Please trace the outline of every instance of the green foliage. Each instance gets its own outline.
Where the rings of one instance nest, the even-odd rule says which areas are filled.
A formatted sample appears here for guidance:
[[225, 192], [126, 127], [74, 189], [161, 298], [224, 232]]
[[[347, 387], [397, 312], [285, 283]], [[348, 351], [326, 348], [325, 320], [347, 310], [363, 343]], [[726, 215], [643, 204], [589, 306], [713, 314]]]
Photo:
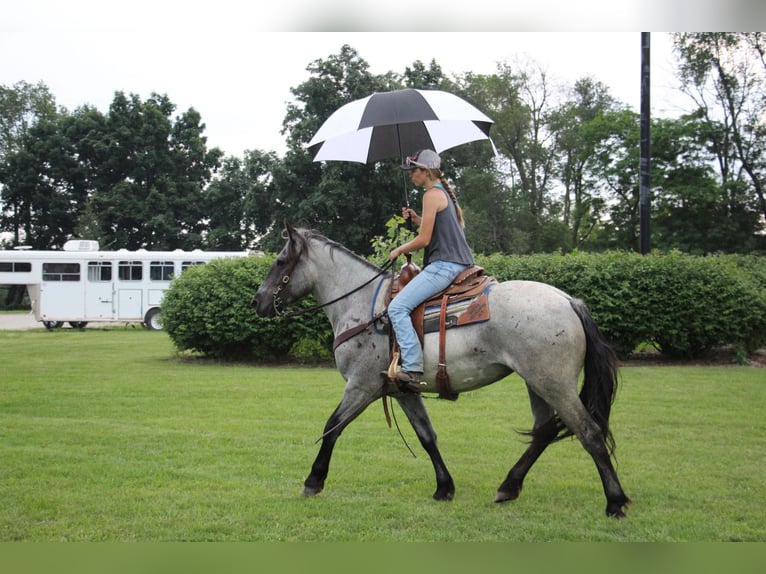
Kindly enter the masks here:
[[166, 96], [153, 94], [144, 102], [135, 94], [116, 93], [107, 115], [85, 105], [74, 112], [58, 111], [43, 85], [32, 89], [27, 85], [8, 90], [0, 86], [0, 110], [9, 114], [0, 124], [0, 231], [11, 232], [14, 245], [22, 241], [39, 249], [58, 248], [68, 239], [84, 233], [105, 247], [123, 248], [188, 249], [200, 247], [211, 215], [216, 218], [220, 204], [213, 196], [208, 203], [203, 191], [219, 164], [222, 152], [216, 148], [207, 150], [200, 113], [191, 108], [173, 118], [176, 107]]
[[[415, 62], [402, 73], [375, 74], [357, 51], [347, 44], [336, 53], [309, 63], [305, 80], [293, 88], [282, 126], [289, 149], [282, 159], [271, 152], [245, 152], [244, 158], [221, 158], [221, 150], [206, 148], [202, 118], [192, 107], [178, 116], [167, 96], [152, 94], [147, 100], [117, 92], [107, 114], [84, 105], [71, 113], [60, 109], [44, 84], [0, 88], [0, 228], [14, 245], [22, 242], [40, 248], [57, 247], [73, 236], [97, 239], [105, 248], [202, 248], [279, 250], [283, 220], [314, 228], [360, 254], [369, 256], [372, 237], [385, 234], [384, 222], [403, 205], [402, 175], [395, 159], [374, 164], [350, 162], [315, 162], [306, 146], [324, 120], [344, 104], [377, 92], [408, 87], [446, 90], [464, 98], [493, 117], [492, 136], [499, 152], [496, 158], [486, 140], [458, 146], [442, 154], [444, 169], [457, 191], [467, 219], [466, 235], [475, 252], [524, 254], [638, 248], [639, 115], [614, 98], [597, 78], [577, 78], [561, 98], [550, 98], [552, 81], [532, 63], [500, 63], [495, 74], [466, 73], [448, 79], [438, 62]], [[763, 168], [766, 150], [760, 102], [764, 101], [763, 37], [757, 33], [697, 33], [675, 35], [679, 68], [687, 91], [714, 89], [714, 98], [696, 98], [697, 109], [685, 116], [652, 120], [652, 248], [664, 251], [675, 249], [701, 255], [717, 252], [744, 253], [766, 250]]]
[[655, 290], [652, 304], [656, 319], [655, 340], [662, 351], [675, 356], [700, 356], [714, 347], [731, 344], [741, 349], [752, 350], [761, 343], [766, 332], [766, 298], [763, 291], [759, 291], [750, 277], [728, 261], [725, 256], [698, 258], [675, 253], [666, 256], [654, 258], [653, 277], [663, 291]]
[[[480, 265], [500, 280], [517, 279], [534, 280], [551, 284], [586, 302], [604, 332], [623, 358], [642, 342], [651, 342], [668, 355], [682, 357], [699, 357], [717, 347], [732, 345], [743, 352], [755, 350], [766, 341], [766, 293], [763, 288], [765, 276], [763, 258], [735, 258], [728, 256], [700, 257], [677, 254], [642, 256], [629, 252], [610, 252], [605, 254], [539, 255], [523, 257], [505, 257], [496, 255], [476, 258]], [[752, 262], [753, 273], [744, 268], [744, 262]]]
[[[766, 258], [753, 256], [691, 256], [675, 253], [643, 256], [630, 252], [609, 252], [602, 254], [575, 253], [567, 255], [504, 256], [500, 255], [477, 256], [477, 262], [500, 281], [515, 279], [539, 281], [553, 285], [586, 302], [604, 333], [623, 358], [642, 344], [652, 344], [664, 353], [676, 357], [699, 357], [716, 348], [732, 345], [741, 355], [766, 345]], [[189, 269], [170, 286], [163, 303], [163, 324], [177, 348], [220, 359], [268, 361], [297, 360], [304, 363], [330, 360], [333, 335], [325, 314], [320, 310], [289, 318], [264, 319], [257, 316], [251, 306], [252, 297], [276, 258], [272, 255], [218, 260]], [[392, 246], [402, 241], [401, 218], [397, 216], [388, 221], [388, 236], [375, 238], [374, 247], [384, 263]], [[310, 297], [296, 304], [293, 308], [308, 307], [316, 303]]]
[[246, 151], [243, 160], [231, 157], [224, 159], [221, 168], [205, 191], [205, 203], [208, 207], [207, 216], [210, 230], [205, 239], [208, 248], [233, 251], [253, 248], [261, 236], [268, 232], [272, 224], [271, 213], [263, 207], [270, 204], [271, 179], [270, 175], [278, 164], [277, 154], [255, 151]]
[[176, 107], [166, 96], [153, 94], [144, 102], [136, 94], [117, 93], [110, 108], [105, 129], [100, 134], [100, 145], [104, 154], [97, 163], [97, 176], [94, 180], [90, 206], [100, 225], [102, 245], [115, 248], [188, 249], [200, 246], [206, 227], [204, 221], [211, 211], [205, 203], [203, 191], [219, 164], [222, 152], [216, 148], [207, 150], [200, 114], [192, 108], [172, 120]]
[[[297, 345], [297, 351], [302, 360], [313, 359], [328, 359], [328, 349], [332, 342], [332, 334], [325, 316], [320, 310], [289, 319], [266, 319], [258, 317], [251, 305], [252, 298], [274, 261], [275, 256], [251, 256], [249, 257], [214, 260], [206, 265], [189, 268], [172, 283], [164, 298], [162, 309], [163, 326], [179, 350], [196, 352], [217, 359], [238, 360], [278, 361], [290, 357], [290, 351]], [[306, 307], [312, 303], [310, 298], [299, 304]]]
[[351, 46], [343, 45], [338, 54], [313, 61], [307, 69], [312, 76], [291, 90], [295, 100], [288, 105], [283, 127], [288, 136], [288, 150], [281, 167], [273, 172], [273, 191], [275, 199], [264, 206], [273, 222], [261, 245], [264, 250], [275, 250], [282, 244], [281, 225], [284, 220], [314, 228], [363, 256], [370, 253], [370, 241], [374, 235], [383, 233], [383, 223], [391, 214], [399, 211], [403, 201], [402, 175], [396, 158], [377, 164], [363, 164], [342, 161], [314, 162], [306, 145], [326, 119], [341, 106], [357, 99], [398, 87], [398, 81], [389, 75], [373, 75], [367, 63]]
[[[416, 235], [414, 231], [406, 227], [406, 221], [401, 215], [395, 215], [388, 220], [385, 225], [386, 229], [386, 234], [373, 237], [371, 244], [373, 248], [373, 254], [370, 258], [371, 262], [382, 267], [385, 263], [389, 261], [389, 254], [395, 248], [411, 240]], [[419, 256], [422, 258], [422, 251]]]

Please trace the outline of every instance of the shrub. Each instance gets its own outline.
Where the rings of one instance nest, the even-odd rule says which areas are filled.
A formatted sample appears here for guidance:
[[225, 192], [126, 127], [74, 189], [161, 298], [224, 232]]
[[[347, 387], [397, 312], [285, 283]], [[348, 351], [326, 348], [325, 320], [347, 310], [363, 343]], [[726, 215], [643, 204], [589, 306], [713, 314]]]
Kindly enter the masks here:
[[[272, 361], [283, 360], [289, 356], [289, 351], [305, 337], [326, 346], [332, 343], [332, 335], [325, 316], [319, 311], [288, 319], [266, 319], [258, 317], [251, 305], [251, 301], [259, 285], [273, 263], [275, 256], [249, 256], [251, 257], [213, 260], [206, 265], [188, 269], [172, 283], [164, 298], [162, 309], [163, 325], [177, 349], [194, 351], [217, 359]], [[312, 304], [309, 299], [304, 306]]]
[[[506, 257], [495, 255], [479, 258], [479, 263], [500, 280], [515, 279], [535, 280], [551, 284], [586, 302], [604, 334], [610, 340], [620, 356], [625, 357], [642, 342], [654, 343], [662, 352], [679, 357], [698, 357], [716, 347], [731, 345], [750, 352], [766, 341], [766, 298], [762, 282], [765, 277], [762, 257], [757, 262], [735, 256], [696, 257], [677, 253], [643, 256], [635, 253], [611, 252], [603, 254], [539, 255], [520, 257]], [[757, 271], [747, 272], [746, 266]]]
[[[623, 358], [641, 344], [650, 343], [671, 356], [698, 357], [715, 348], [730, 345], [742, 352], [755, 350], [766, 342], [766, 258], [727, 255], [702, 257], [674, 253], [643, 256], [630, 252], [610, 252], [601, 254], [509, 256], [495, 255], [477, 257], [477, 263], [501, 281], [512, 279], [533, 280], [551, 284], [586, 302], [604, 334]], [[324, 312], [320, 310], [289, 318], [265, 319], [257, 317], [251, 306], [252, 297], [276, 257], [272, 255], [214, 261], [188, 270], [174, 282], [166, 294], [163, 305], [163, 323], [177, 349], [195, 351], [214, 358], [273, 362], [290, 359], [306, 362], [328, 361], [331, 357], [332, 331]], [[315, 301], [310, 297], [292, 307], [311, 306]]]
[[477, 258], [477, 262], [501, 281], [514, 279], [537, 281], [550, 284], [575, 297], [585, 301], [604, 334], [612, 343], [619, 355], [624, 357], [652, 333], [645, 307], [640, 300], [641, 294], [633, 285], [630, 269], [642, 262], [628, 254], [615, 252], [606, 254], [541, 255], [504, 257], [495, 255], [488, 257]]

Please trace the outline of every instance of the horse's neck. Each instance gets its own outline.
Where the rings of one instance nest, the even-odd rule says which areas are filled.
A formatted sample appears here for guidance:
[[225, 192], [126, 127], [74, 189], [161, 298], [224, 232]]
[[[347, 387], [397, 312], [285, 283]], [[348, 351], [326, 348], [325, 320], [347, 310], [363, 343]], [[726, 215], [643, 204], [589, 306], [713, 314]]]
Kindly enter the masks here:
[[320, 248], [321, 255], [316, 262], [317, 279], [315, 283], [314, 295], [319, 304], [323, 304], [341, 298], [338, 302], [324, 308], [335, 330], [341, 329], [369, 319], [373, 303], [372, 299], [378, 293], [380, 302], [375, 304], [375, 312], [382, 310], [384, 299], [380, 283], [383, 278], [374, 280], [357, 291], [350, 293], [375, 276], [380, 270], [350, 252], [325, 244]]

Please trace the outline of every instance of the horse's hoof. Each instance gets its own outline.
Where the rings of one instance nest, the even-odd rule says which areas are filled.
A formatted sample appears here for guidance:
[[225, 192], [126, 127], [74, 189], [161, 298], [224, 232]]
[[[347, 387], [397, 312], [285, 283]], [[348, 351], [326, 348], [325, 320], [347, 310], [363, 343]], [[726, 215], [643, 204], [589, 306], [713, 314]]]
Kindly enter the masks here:
[[606, 514], [607, 517], [619, 519], [627, 517], [626, 516], [625, 512], [620, 508], [616, 510], [613, 510], [607, 509]]
[[324, 487], [314, 487], [304, 486], [304, 488], [302, 492], [302, 496], [305, 497], [309, 497], [314, 496], [322, 492], [323, 488]]
[[631, 500], [626, 497], [624, 497], [617, 500], [613, 501], [607, 503], [606, 512], [606, 516], [619, 519], [627, 517], [623, 508], [631, 504]]
[[513, 493], [505, 491], [497, 491], [494, 501], [496, 503], [501, 503], [511, 501], [517, 499], [519, 495], [518, 491]]
[[454, 497], [454, 491], [441, 492], [438, 490], [433, 494], [433, 499], [437, 501], [452, 501]]

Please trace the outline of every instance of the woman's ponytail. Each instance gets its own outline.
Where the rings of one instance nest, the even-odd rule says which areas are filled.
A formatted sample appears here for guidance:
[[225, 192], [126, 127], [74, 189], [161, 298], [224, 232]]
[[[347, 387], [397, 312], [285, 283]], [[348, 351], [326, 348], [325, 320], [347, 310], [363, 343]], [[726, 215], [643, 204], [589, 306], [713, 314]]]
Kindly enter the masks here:
[[461, 227], [465, 227], [465, 223], [463, 213], [461, 208], [459, 204], [455, 193], [449, 184], [444, 176], [441, 176], [440, 179], [442, 185], [448, 193], [454, 202], [457, 214], [458, 222], [460, 223]]

